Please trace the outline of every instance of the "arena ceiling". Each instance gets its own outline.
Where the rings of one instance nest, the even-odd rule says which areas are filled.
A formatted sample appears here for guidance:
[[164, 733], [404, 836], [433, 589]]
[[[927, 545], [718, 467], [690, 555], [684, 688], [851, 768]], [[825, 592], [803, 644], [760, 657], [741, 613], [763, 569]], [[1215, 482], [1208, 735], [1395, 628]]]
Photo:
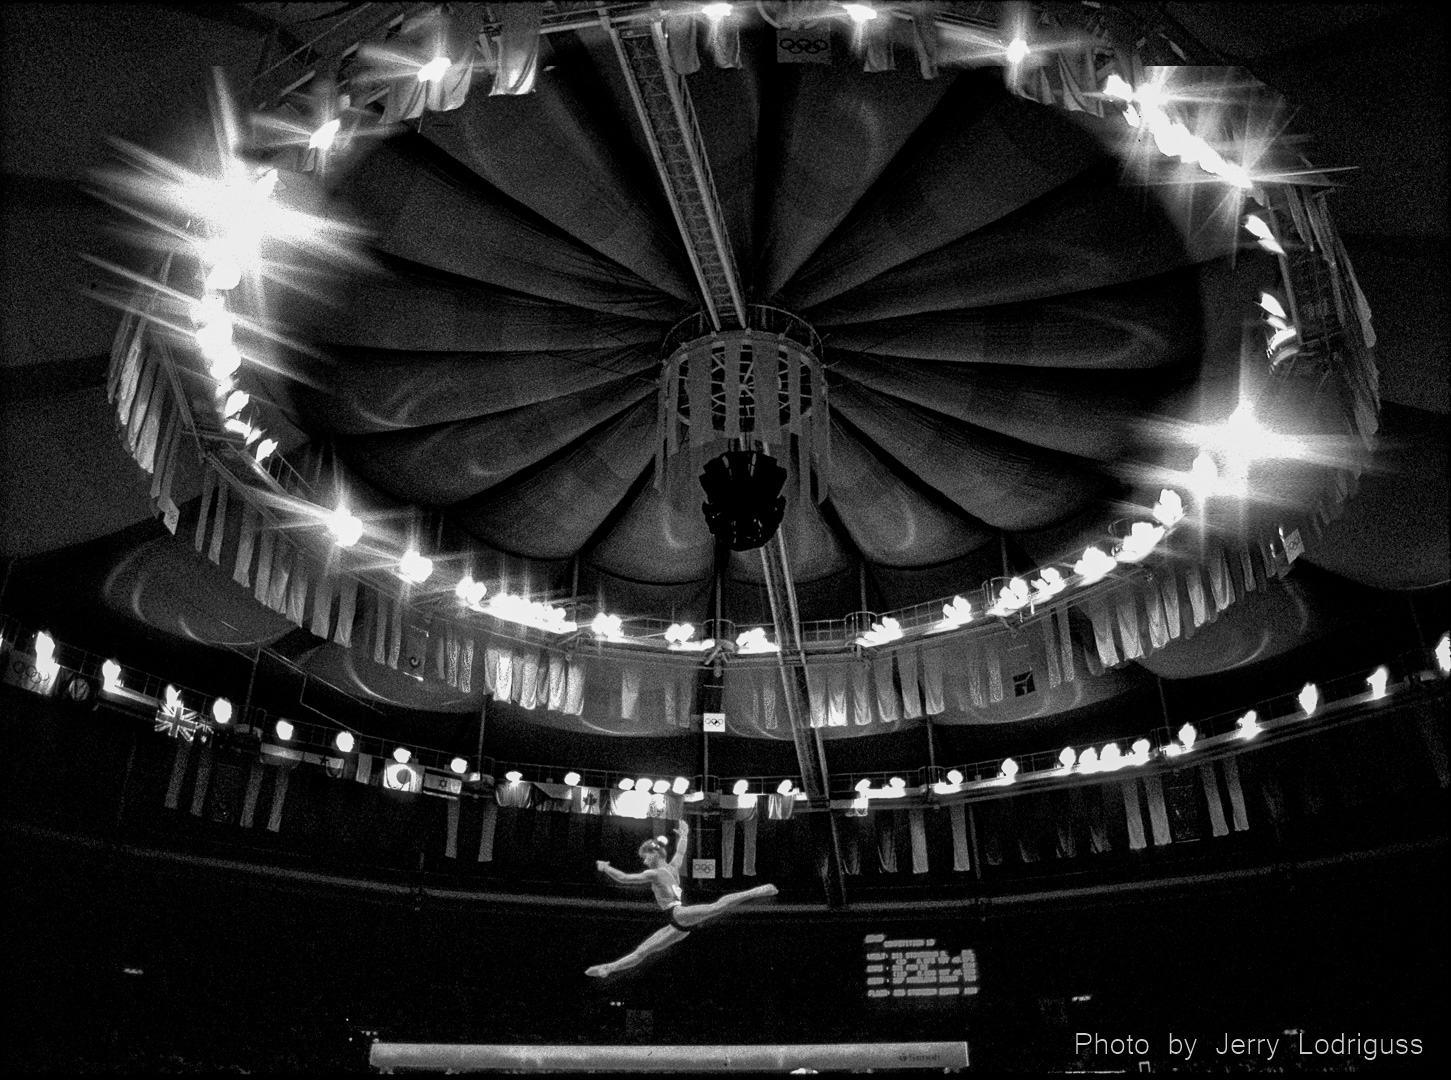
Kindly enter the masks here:
[[[1159, 198], [1128, 183], [1094, 122], [1009, 96], [997, 71], [863, 73], [857, 63], [784, 73], [767, 53], [764, 34], [744, 34], [741, 69], [702, 68], [688, 79], [746, 297], [798, 313], [824, 337], [833, 417], [825, 499], [789, 498], [784, 531], [806, 619], [931, 601], [1002, 572], [1052, 558], [1118, 515], [1146, 465], [1186, 466], [1145, 436], [1146, 422], [1219, 416], [1232, 408], [1243, 266], [1186, 240]], [[713, 549], [693, 472], [674, 467], [657, 483], [652, 447], [661, 339], [700, 304], [696, 283], [606, 37], [583, 30], [549, 37], [535, 94], [471, 100], [364, 151], [320, 193], [328, 212], [369, 228], [372, 268], [331, 277], [321, 303], [294, 292], [278, 312], [321, 355], [297, 353], [269, 388], [293, 425], [286, 447], [328, 442], [377, 506], [427, 507], [538, 586], [600, 597], [611, 609], [703, 619], [710, 603]], [[124, 252], [110, 216], [78, 190], [114, 135], [179, 156], [206, 118], [202, 90], [213, 64], [245, 84], [274, 23], [295, 35], [354, 6], [247, 4], [152, 8], [33, 6], [6, 10], [4, 342], [4, 556], [21, 561], [122, 532], [150, 515], [145, 483], [116, 443], [103, 385], [115, 314], [75, 295], [87, 283], [77, 252]], [[1418, 589], [1447, 580], [1444, 42], [1415, 32], [1411, 8], [1275, 6], [1229, 10], [1178, 4], [1123, 6], [1173, 18], [1175, 31], [1286, 93], [1316, 164], [1356, 166], [1332, 205], [1376, 317], [1384, 409], [1378, 461], [1313, 558], [1324, 570], [1374, 588]], [[117, 547], [94, 600], [176, 636], [232, 644], [279, 640], [291, 625], [190, 565], [175, 541], [150, 538]], [[1280, 604], [1246, 605], [1215, 631], [1141, 662], [1168, 677], [1217, 671], [1315, 639], [1335, 601], [1300, 581]], [[725, 613], [744, 621], [766, 617], [760, 559], [735, 552], [724, 574]], [[411, 708], [438, 704], [408, 681], [367, 679], [369, 691]], [[1396, 72], [1396, 78], [1353, 79], [1347, 70]]]

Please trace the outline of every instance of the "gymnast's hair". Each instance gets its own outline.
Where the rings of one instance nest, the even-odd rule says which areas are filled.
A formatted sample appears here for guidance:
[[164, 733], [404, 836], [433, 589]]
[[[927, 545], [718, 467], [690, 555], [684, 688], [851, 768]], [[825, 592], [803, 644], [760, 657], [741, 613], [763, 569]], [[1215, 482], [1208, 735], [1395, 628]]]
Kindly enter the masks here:
[[638, 854], [642, 860], [652, 851], [658, 854], [664, 859], [666, 856], [666, 848], [658, 839], [650, 838], [641, 843], [638, 849]]

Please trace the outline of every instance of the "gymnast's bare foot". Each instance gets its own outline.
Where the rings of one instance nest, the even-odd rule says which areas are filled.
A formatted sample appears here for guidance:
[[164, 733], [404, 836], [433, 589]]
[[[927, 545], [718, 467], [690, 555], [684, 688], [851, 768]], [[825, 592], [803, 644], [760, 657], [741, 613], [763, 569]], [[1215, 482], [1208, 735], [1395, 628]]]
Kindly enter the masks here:
[[605, 977], [612, 973], [607, 965], [596, 965], [588, 968], [585, 974], [591, 977]]

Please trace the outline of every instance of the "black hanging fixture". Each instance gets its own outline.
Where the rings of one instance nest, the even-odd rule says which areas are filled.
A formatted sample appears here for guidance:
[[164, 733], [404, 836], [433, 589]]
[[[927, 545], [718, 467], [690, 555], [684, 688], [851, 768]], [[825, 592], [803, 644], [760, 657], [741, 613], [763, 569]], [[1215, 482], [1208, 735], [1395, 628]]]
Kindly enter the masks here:
[[710, 531], [731, 550], [744, 551], [760, 547], [767, 543], [779, 528], [785, 510], [785, 499], [781, 492], [787, 477], [787, 471], [768, 455], [758, 451], [731, 450], [706, 463], [700, 482], [708, 497], [702, 507]]

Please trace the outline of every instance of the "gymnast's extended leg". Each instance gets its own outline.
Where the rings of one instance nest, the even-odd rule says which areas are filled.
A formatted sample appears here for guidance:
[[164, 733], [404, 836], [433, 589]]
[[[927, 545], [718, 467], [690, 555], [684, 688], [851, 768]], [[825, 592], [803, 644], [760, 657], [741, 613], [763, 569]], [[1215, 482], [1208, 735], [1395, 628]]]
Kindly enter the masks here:
[[660, 952], [688, 936], [688, 932], [680, 930], [673, 926], [665, 926], [654, 933], [627, 955], [611, 963], [593, 966], [587, 969], [586, 974], [593, 977], [604, 977], [635, 966], [649, 956]]
[[744, 891], [725, 895], [709, 904], [684, 906], [675, 909], [675, 921], [685, 926], [696, 926], [719, 916], [731, 907], [758, 899], [777, 895], [778, 889], [775, 885], [767, 884]]

